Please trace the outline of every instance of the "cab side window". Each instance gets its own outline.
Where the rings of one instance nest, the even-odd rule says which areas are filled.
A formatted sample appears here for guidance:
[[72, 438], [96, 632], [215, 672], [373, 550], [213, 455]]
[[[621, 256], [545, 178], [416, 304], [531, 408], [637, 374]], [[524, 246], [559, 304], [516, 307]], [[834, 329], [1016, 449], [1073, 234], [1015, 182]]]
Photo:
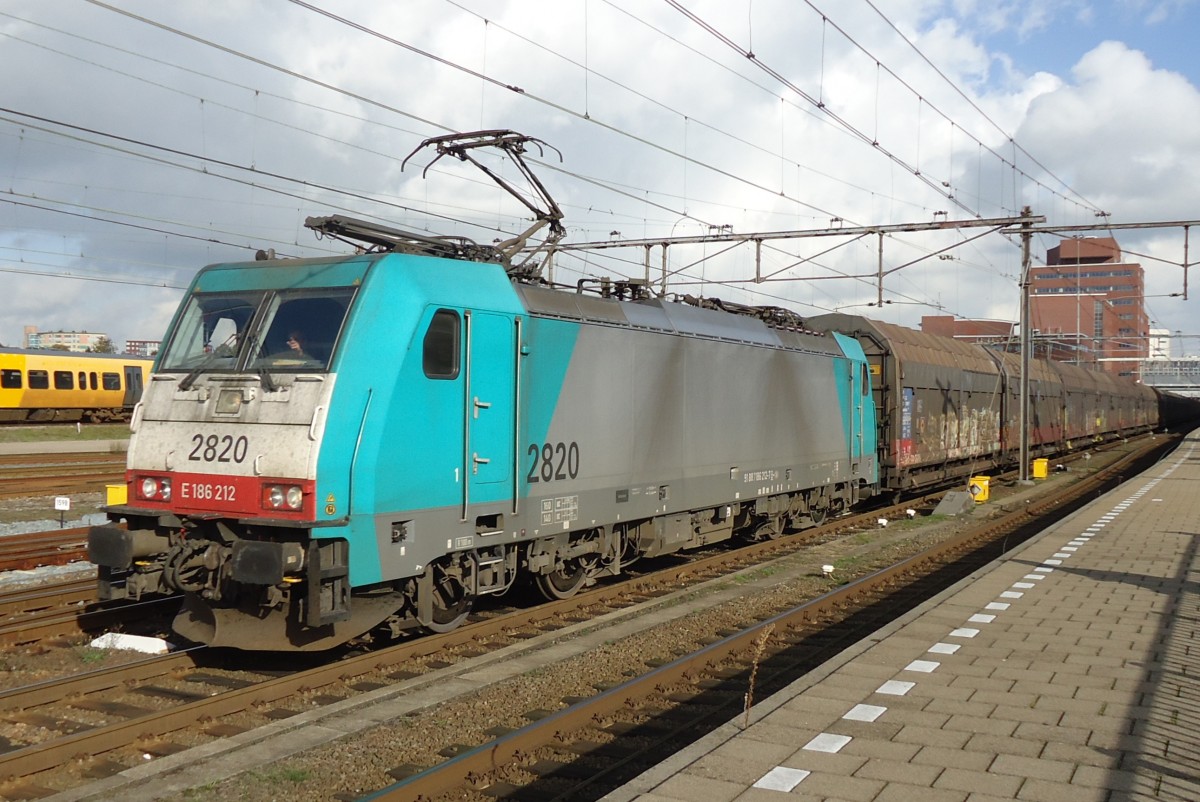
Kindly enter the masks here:
[[0, 371], [0, 388], [7, 389], [22, 389], [22, 374], [20, 370], [12, 369], [4, 369]]
[[455, 379], [459, 373], [460, 321], [458, 312], [443, 309], [435, 312], [423, 341], [423, 367], [426, 377], [433, 379]]

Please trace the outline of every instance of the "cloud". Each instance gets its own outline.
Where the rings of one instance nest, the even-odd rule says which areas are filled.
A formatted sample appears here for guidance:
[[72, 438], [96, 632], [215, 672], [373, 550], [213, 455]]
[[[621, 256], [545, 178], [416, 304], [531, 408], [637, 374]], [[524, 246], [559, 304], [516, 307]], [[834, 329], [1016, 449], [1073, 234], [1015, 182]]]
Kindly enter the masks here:
[[[1116, 42], [1098, 44], [1068, 69], [1024, 70], [996, 36], [1043, 30], [1088, 6], [1075, 2], [1034, 16], [1031, 3], [897, 2], [880, 6], [920, 51], [905, 43], [870, 7], [839, 8], [825, 21], [810, 9], [780, 0], [687, 3], [689, 9], [756, 58], [743, 56], [664, 3], [648, 7], [616, 0], [553, 8], [541, 3], [340, 3], [338, 14], [442, 61], [302, 9], [255, 2], [172, 6], [131, 0], [126, 7], [255, 59], [251, 61], [87, 4], [68, 20], [37, 4], [16, 14], [47, 28], [0, 16], [0, 51], [31, 80], [11, 85], [4, 106], [175, 150], [175, 154], [15, 117], [0, 124], [0, 163], [10, 166], [4, 199], [37, 202], [58, 212], [0, 203], [0, 263], [50, 273], [87, 271], [152, 284], [182, 284], [205, 263], [249, 258], [259, 246], [297, 257], [332, 252], [301, 226], [305, 216], [342, 212], [408, 228], [490, 241], [523, 230], [531, 214], [476, 171], [444, 159], [422, 179], [431, 152], [418, 153], [403, 172], [399, 163], [424, 138], [453, 129], [513, 128], [553, 144], [534, 169], [565, 210], [571, 240], [699, 234], [725, 224], [740, 232], [824, 227], [836, 216], [851, 224], [932, 221], [934, 214], [1005, 216], [1027, 203], [1056, 222], [1077, 223], [1092, 212], [1056, 179], [1123, 220], [1194, 216], [1187, 191], [1200, 176], [1186, 137], [1200, 122], [1195, 87], [1187, 78], [1155, 67], [1152, 56]], [[828, 238], [765, 247], [760, 267], [750, 247], [719, 255], [716, 247], [670, 250], [669, 266], [682, 280], [745, 280], [759, 270], [822, 281], [709, 286], [704, 291], [758, 303], [792, 302], [803, 312], [875, 300], [879, 242], [869, 237], [836, 249]], [[959, 314], [1013, 317], [1019, 252], [997, 235], [953, 251], [953, 262], [929, 255], [970, 233], [887, 237], [884, 268], [913, 263], [887, 276], [884, 292], [896, 302], [879, 314], [913, 325], [931, 302]], [[0, 342], [17, 341], [23, 324], [105, 331], [118, 340], [161, 336], [178, 290], [4, 274], [19, 297], [0, 321]], [[560, 275], [642, 274], [643, 253], [562, 258]], [[481, 154], [502, 176], [518, 179], [510, 164]], [[1145, 245], [1168, 259], [1170, 237]], [[762, 67], [824, 104], [817, 108]], [[963, 92], [956, 91], [921, 58], [922, 53]], [[1163, 108], [1185, 122], [1162, 125]]]
[[[1084, 196], [1093, 198], [1104, 208], [1118, 213], [1122, 222], [1158, 219], [1187, 218], [1195, 215], [1194, 187], [1200, 176], [1200, 157], [1195, 150], [1194, 133], [1200, 125], [1200, 92], [1179, 74], [1154, 69], [1146, 55], [1113, 40], [1099, 45], [1081, 59], [1072, 72], [1072, 82], [1060, 85], [1038, 96], [1030, 105], [1028, 114], [1016, 136], [1035, 152], [1053, 154]], [[1168, 108], [1171, 122], [1164, 124]]]

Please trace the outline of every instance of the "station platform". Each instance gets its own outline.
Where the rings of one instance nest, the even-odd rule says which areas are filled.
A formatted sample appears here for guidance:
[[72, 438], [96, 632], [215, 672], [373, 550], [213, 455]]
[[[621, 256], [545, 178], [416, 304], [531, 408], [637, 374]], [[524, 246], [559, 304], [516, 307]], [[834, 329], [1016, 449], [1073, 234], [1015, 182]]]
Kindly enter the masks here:
[[754, 707], [748, 728], [740, 717], [606, 796], [606, 802], [640, 802], [809, 799], [881, 802], [978, 802], [1013, 800], [1113, 802], [1118, 799], [1200, 801], [1200, 432], [1196, 430], [1160, 462], [859, 644]]

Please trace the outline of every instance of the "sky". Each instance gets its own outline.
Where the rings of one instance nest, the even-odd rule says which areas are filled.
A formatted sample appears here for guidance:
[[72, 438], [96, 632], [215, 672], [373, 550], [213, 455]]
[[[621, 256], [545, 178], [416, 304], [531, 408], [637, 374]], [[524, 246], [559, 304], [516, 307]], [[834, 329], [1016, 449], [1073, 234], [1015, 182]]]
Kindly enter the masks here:
[[[524, 230], [530, 213], [477, 170], [448, 158], [432, 166], [423, 139], [456, 131], [511, 129], [546, 143], [528, 149], [530, 166], [564, 212], [566, 243], [920, 224], [1018, 217], [1026, 206], [1049, 227], [1200, 221], [1200, 60], [1193, 41], [1200, 28], [1200, 1], [1001, 0], [420, 0], [386, 4], [361, 0], [107, 0], [0, 0], [0, 62], [9, 76], [0, 114], [0, 344], [20, 346], [23, 329], [101, 331], [117, 341], [161, 338], [189, 280], [204, 264], [251, 259], [259, 248], [294, 257], [348, 253], [345, 244], [317, 239], [303, 224], [306, 217], [340, 213], [414, 231], [493, 242]], [[766, 240], [761, 248], [709, 242], [667, 249], [667, 291], [790, 308], [805, 316], [841, 310], [917, 327], [923, 314], [1011, 320], [1019, 318], [1020, 239], [987, 227]], [[1200, 250], [1180, 226], [1066, 233], [1116, 237], [1128, 260], [1144, 266], [1151, 325], [1174, 332], [1173, 355], [1200, 355], [1196, 289], [1185, 290], [1184, 263]], [[662, 279], [662, 249], [625, 248], [561, 253], [543, 273], [563, 285], [608, 276]], [[1065, 235], [1039, 232], [1031, 240], [1034, 265]], [[491, 169], [519, 183], [511, 162], [479, 152]]]

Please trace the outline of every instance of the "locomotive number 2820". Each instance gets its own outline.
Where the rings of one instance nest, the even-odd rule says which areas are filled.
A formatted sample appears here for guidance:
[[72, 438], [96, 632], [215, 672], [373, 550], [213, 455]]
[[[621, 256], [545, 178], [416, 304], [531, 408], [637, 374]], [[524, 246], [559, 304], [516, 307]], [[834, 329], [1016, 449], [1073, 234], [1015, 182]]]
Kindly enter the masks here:
[[234, 438], [231, 434], [220, 437], [215, 434], [211, 434], [206, 437], [199, 433], [193, 435], [191, 439], [194, 445], [188, 457], [189, 461], [220, 462], [229, 462], [242, 463], [246, 457], [248, 450], [248, 439], [245, 435]]
[[529, 444], [527, 452], [532, 461], [526, 479], [529, 483], [548, 482], [555, 480], [574, 479], [578, 476], [580, 458], [579, 447], [576, 442], [560, 443]]

